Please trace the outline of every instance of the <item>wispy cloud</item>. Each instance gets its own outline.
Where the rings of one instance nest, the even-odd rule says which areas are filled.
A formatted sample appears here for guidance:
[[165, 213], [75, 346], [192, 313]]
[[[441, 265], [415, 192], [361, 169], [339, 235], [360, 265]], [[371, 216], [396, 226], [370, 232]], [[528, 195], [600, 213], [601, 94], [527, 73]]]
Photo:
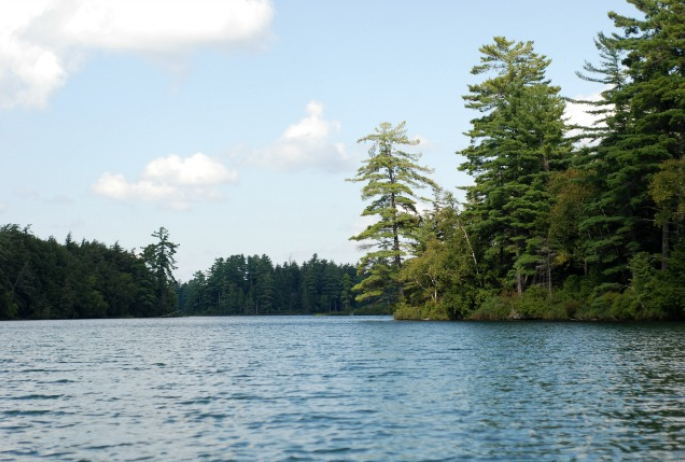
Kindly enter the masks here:
[[403, 146], [402, 149], [408, 152], [418, 152], [423, 153], [437, 150], [438, 146], [430, 140], [424, 136], [419, 134], [417, 134], [409, 138], [412, 140], [418, 141], [418, 144], [411, 146]]
[[16, 106], [33, 107], [45, 107], [51, 94], [66, 82], [69, 76], [88, 53], [97, 50], [141, 54], [166, 60], [182, 59], [200, 47], [215, 47], [227, 49], [255, 49], [263, 46], [270, 35], [270, 26], [274, 13], [271, 0], [96, 0], [31, 0], [11, 1], [0, 1], [0, 107], [11, 108]]
[[339, 122], [326, 120], [323, 115], [324, 109], [322, 104], [317, 101], [311, 101], [306, 107], [306, 116], [296, 123], [287, 127], [279, 139], [266, 148], [253, 150], [248, 156], [247, 160], [248, 164], [258, 167], [278, 171], [295, 171], [309, 169], [322, 170], [332, 172], [349, 170], [354, 161], [347, 153], [343, 144], [332, 141], [334, 136], [342, 128]]
[[184, 159], [177, 155], [172, 155], [156, 159], [147, 164], [137, 181], [128, 181], [123, 174], [104, 173], [91, 188], [95, 194], [115, 200], [122, 201], [141, 201], [158, 203], [175, 210], [188, 210], [194, 202], [217, 200], [222, 198], [218, 185], [237, 182], [239, 173], [228, 169], [220, 162], [202, 153], [197, 153]]
[[14, 195], [22, 200], [34, 201], [53, 206], [61, 206], [73, 204], [73, 200], [69, 197], [61, 194], [49, 196], [45, 196], [35, 189], [24, 187], [19, 187], [14, 189]]

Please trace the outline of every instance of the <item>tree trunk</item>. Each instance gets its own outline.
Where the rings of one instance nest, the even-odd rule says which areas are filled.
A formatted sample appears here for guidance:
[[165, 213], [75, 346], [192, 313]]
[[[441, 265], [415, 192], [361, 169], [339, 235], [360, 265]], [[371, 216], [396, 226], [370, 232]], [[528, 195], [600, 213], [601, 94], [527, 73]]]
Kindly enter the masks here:
[[465, 237], [468, 246], [471, 253], [472, 258], [474, 262], [474, 266], [478, 280], [482, 287], [482, 281], [480, 277], [477, 258], [466, 229], [460, 220], [457, 221], [458, 225], [462, 231]]
[[[393, 245], [393, 251], [395, 252], [394, 263], [399, 275], [402, 266], [402, 263], [400, 251], [399, 232], [399, 227], [397, 221], [397, 213], [395, 197], [395, 193], [391, 193], [391, 206], [393, 213], [392, 223]], [[398, 287], [398, 297], [401, 301], [403, 297], [403, 284], [398, 279], [397, 283]], [[395, 183], [394, 174], [390, 169], [389, 176], [391, 183]]]
[[548, 248], [546, 260], [547, 272], [547, 278], [548, 290], [550, 298], [551, 298], [553, 293], [552, 290], [552, 273], [551, 256]]
[[668, 270], [668, 260], [670, 255], [669, 250], [670, 230], [668, 221], [664, 219], [664, 223], [662, 225], [662, 255], [661, 270]]

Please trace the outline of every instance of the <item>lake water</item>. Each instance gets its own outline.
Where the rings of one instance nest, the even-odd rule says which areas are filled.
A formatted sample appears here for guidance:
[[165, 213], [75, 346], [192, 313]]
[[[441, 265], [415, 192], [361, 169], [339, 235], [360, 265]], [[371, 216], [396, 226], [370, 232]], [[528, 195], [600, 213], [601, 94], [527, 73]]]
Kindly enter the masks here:
[[245, 318], [180, 318], [176, 319], [0, 322], [0, 461], [123, 461], [146, 460], [173, 461], [585, 461], [652, 461], [685, 460], [685, 324], [471, 323], [396, 322], [387, 317], [249, 317]]

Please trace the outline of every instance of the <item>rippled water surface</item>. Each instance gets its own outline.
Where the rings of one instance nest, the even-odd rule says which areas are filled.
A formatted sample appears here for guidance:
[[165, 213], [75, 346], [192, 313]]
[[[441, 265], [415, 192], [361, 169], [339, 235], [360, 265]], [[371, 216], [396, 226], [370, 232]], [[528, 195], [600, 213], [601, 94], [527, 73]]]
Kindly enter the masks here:
[[685, 324], [425, 323], [394, 322], [389, 318], [346, 317], [342, 318], [184, 318], [156, 320], [115, 320], [0, 323], [0, 460], [117, 461], [121, 460], [202, 461], [256, 460], [369, 461], [468, 460], [479, 461], [648, 461], [685, 460]]

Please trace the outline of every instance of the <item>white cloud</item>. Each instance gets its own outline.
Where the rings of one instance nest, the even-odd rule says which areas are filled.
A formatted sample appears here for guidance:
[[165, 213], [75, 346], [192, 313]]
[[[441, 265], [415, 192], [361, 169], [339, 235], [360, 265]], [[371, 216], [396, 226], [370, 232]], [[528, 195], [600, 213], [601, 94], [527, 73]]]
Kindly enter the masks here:
[[21, 0], [15, 1], [3, 0], [0, 4], [0, 107], [9, 108], [16, 106], [43, 107], [52, 93], [66, 82], [68, 76], [88, 52], [96, 50], [137, 53], [169, 60], [171, 56], [182, 59], [199, 47], [238, 48], [256, 48], [262, 46], [270, 35], [269, 29], [274, 11], [270, 0]]
[[0, 213], [3, 213], [8, 210], [8, 207], [6, 203], [0, 202]]
[[[363, 232], [378, 221], [378, 218], [374, 216], [364, 216], [360, 215], [354, 219], [350, 225], [350, 236], [357, 236]], [[350, 242], [354, 247], [357, 252], [365, 252], [376, 244], [371, 240], [367, 239], [360, 241], [352, 241], [350, 238]]]
[[142, 177], [146, 180], [161, 182], [166, 182], [183, 186], [199, 186], [214, 185], [237, 180], [237, 173], [228, 170], [225, 166], [218, 162], [201, 153], [197, 153], [183, 160], [179, 155], [172, 155], [154, 160], [145, 167]]
[[274, 143], [266, 148], [254, 150], [248, 157], [248, 163], [258, 167], [279, 171], [292, 171], [308, 169], [317, 169], [331, 172], [347, 170], [353, 165], [353, 159], [347, 153], [342, 143], [333, 142], [331, 138], [334, 134], [339, 132], [341, 127], [337, 121], [328, 121], [323, 118], [323, 106], [320, 102], [312, 101], [306, 107], [306, 116], [298, 122], [286, 128], [281, 137]]
[[413, 140], [417, 140], [420, 142], [416, 145], [401, 148], [409, 152], [419, 152], [424, 153], [429, 151], [433, 151], [437, 150], [437, 145], [427, 138], [422, 135], [418, 134], [409, 139]]
[[[604, 126], [600, 121], [600, 116], [588, 112], [597, 110], [597, 107], [586, 103], [581, 103], [567, 102], [566, 105], [564, 114], [569, 125], [576, 125], [582, 127], [594, 127], [598, 128]], [[592, 102], [601, 101], [602, 97], [600, 92], [589, 95], [579, 95], [573, 99], [577, 101], [585, 101]], [[569, 132], [567, 136], [575, 136], [579, 135], [583, 132], [577, 128]]]
[[94, 193], [114, 200], [125, 201], [142, 201], [159, 203], [176, 210], [185, 210], [190, 208], [193, 202], [221, 199], [221, 194], [217, 187], [222, 184], [233, 183], [238, 180], [238, 173], [227, 169], [222, 163], [201, 153], [197, 153], [184, 159], [176, 155], [172, 155], [156, 159], [147, 164], [138, 181], [130, 182], [121, 174], [104, 173], [91, 188]]

